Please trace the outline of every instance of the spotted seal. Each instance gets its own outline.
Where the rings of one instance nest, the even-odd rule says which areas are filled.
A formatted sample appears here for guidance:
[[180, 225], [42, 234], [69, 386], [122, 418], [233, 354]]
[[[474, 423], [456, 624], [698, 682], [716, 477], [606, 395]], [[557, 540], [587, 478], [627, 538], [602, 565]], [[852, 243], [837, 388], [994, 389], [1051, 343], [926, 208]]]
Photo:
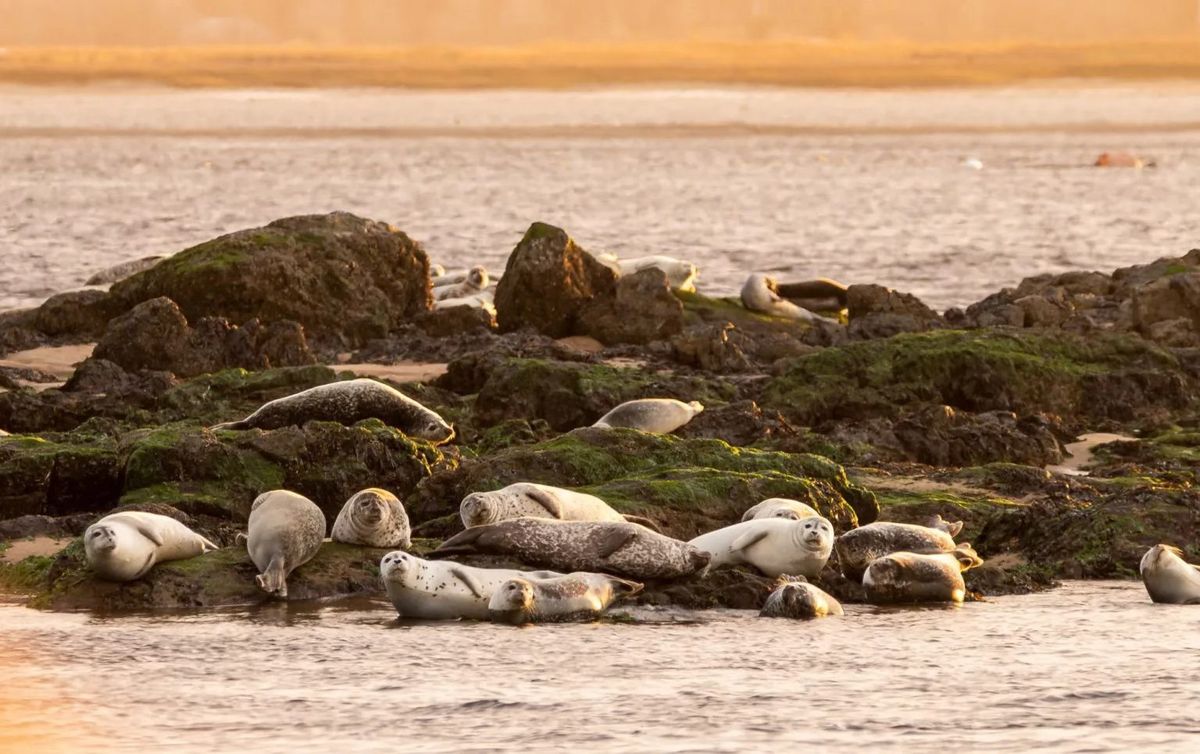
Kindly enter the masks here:
[[760, 617], [770, 617], [800, 619], [804, 620], [830, 616], [840, 616], [845, 614], [840, 602], [826, 592], [811, 584], [803, 577], [780, 577], [760, 612]]
[[922, 554], [907, 552], [895, 552], [873, 560], [864, 572], [862, 579], [869, 601], [873, 603], [910, 602], [963, 602], [966, 591], [962, 572], [983, 563], [969, 543], [960, 543], [953, 551], [935, 554]]
[[382, 548], [395, 548], [408, 549], [411, 545], [411, 530], [408, 517], [400, 500], [391, 492], [376, 488], [368, 488], [358, 492], [349, 498], [340, 511], [332, 528], [331, 537], [333, 541], [348, 544]]
[[704, 410], [704, 406], [698, 401], [684, 402], [672, 399], [640, 399], [625, 402], [612, 409], [591, 426], [599, 428], [629, 428], [647, 432], [666, 434], [679, 429]]
[[514, 483], [495, 491], [470, 493], [460, 503], [460, 516], [465, 528], [469, 528], [522, 517], [542, 517], [578, 521], [632, 521], [659, 532], [659, 526], [649, 519], [638, 516], [621, 514], [598, 497], [561, 488], [533, 483]]
[[287, 579], [291, 572], [316, 556], [325, 537], [326, 527], [325, 517], [319, 507], [306, 497], [287, 490], [274, 490], [259, 495], [252, 504], [246, 538], [247, 551], [260, 573], [256, 578], [258, 585], [269, 593], [287, 597]]
[[775, 577], [786, 575], [817, 576], [828, 560], [834, 543], [833, 525], [823, 517], [815, 516], [799, 520], [779, 518], [760, 518], [731, 525], [692, 539], [689, 544], [711, 555], [710, 568], [749, 564], [768, 576]]
[[591, 573], [574, 573], [549, 579], [535, 579], [515, 578], [505, 582], [493, 593], [488, 605], [488, 616], [494, 622], [520, 624], [548, 622], [588, 621], [596, 619], [615, 601], [632, 596], [642, 590], [643, 584], [603, 574]]
[[564, 575], [550, 571], [530, 571], [478, 568], [447, 561], [429, 561], [399, 550], [383, 556], [380, 563], [380, 571], [389, 599], [396, 609], [399, 617], [430, 620], [487, 619], [489, 601], [494, 591], [511, 579], [551, 579]]
[[851, 580], [859, 581], [868, 565], [874, 560], [894, 552], [908, 552], [934, 554], [954, 551], [955, 543], [950, 533], [930, 527], [892, 522], [875, 522], [851, 530], [838, 537], [835, 548], [842, 573]]
[[173, 518], [148, 512], [124, 511], [106, 516], [87, 528], [83, 536], [85, 558], [90, 568], [101, 578], [112, 581], [131, 581], [144, 576], [157, 563], [190, 558], [218, 549], [216, 545]]
[[478, 294], [488, 287], [490, 282], [488, 272], [483, 266], [475, 266], [470, 269], [463, 280], [435, 287], [433, 294], [435, 301], [472, 296]]
[[1187, 604], [1200, 604], [1200, 567], [1186, 562], [1180, 549], [1169, 545], [1158, 544], [1148, 550], [1140, 561], [1139, 571], [1151, 600], [1156, 603]]
[[783, 498], [769, 498], [751, 507], [743, 514], [742, 521], [749, 521], [754, 519], [775, 517], [796, 520], [821, 515], [817, 510], [806, 504], [795, 500]]
[[441, 557], [469, 553], [488, 553], [512, 556], [530, 565], [568, 572], [582, 571], [607, 573], [636, 580], [679, 578], [700, 571], [708, 564], [709, 556], [687, 543], [658, 534], [645, 527], [633, 523], [563, 521], [541, 518], [520, 518], [467, 529], [444, 542], [430, 557]]
[[412, 437], [428, 440], [436, 444], [447, 442], [454, 437], [454, 430], [441, 416], [388, 385], [369, 378], [359, 378], [321, 385], [266, 403], [245, 419], [216, 425], [213, 429], [235, 430], [272, 429], [314, 421], [331, 421], [349, 425], [370, 418], [376, 418]]

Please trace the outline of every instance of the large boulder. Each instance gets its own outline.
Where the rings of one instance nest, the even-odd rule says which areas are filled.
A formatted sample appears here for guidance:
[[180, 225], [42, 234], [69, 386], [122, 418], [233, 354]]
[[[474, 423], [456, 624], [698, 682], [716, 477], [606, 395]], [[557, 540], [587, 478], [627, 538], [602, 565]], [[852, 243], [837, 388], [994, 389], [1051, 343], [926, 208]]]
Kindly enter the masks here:
[[580, 317], [583, 334], [589, 335], [606, 344], [626, 343], [644, 344], [678, 335], [683, 331], [684, 311], [682, 302], [673, 294], [665, 273], [660, 269], [651, 267], [621, 278], [617, 283], [613, 296], [597, 296], [584, 305]]
[[106, 293], [96, 290], [82, 290], [62, 293], [49, 298], [35, 310], [34, 324], [38, 331], [52, 337], [72, 335], [80, 338], [97, 336], [103, 331], [107, 322], [114, 312], [113, 305]]
[[944, 323], [939, 315], [913, 295], [896, 291], [879, 285], [852, 285], [847, 289], [848, 327], [850, 337], [860, 339], [883, 338], [905, 332], [919, 332], [943, 327]]
[[1143, 284], [1134, 288], [1132, 294], [1132, 313], [1134, 326], [1146, 336], [1170, 346], [1190, 346], [1200, 343], [1200, 271], [1171, 274]]

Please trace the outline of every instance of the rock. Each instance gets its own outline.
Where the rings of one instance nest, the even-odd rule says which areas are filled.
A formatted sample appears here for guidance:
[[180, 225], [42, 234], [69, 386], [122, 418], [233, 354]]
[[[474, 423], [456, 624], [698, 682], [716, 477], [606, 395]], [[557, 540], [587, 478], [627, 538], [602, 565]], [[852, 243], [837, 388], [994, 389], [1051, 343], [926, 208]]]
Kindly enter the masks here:
[[944, 323], [938, 314], [912, 295], [894, 291], [879, 285], [851, 285], [847, 290], [849, 324], [848, 329], [850, 337], [858, 339], [884, 338], [903, 332], [919, 332], [943, 327]]
[[735, 330], [735, 326], [729, 322], [715, 324], [703, 324], [694, 326], [672, 339], [673, 358], [679, 363], [707, 371], [730, 373], [750, 370], [754, 367], [744, 352], [730, 337], [730, 333]]
[[10, 436], [0, 438], [0, 521], [24, 515], [61, 515], [73, 513], [107, 510], [115, 505], [121, 490], [121, 468], [115, 444], [105, 438], [85, 436], [64, 441], [54, 441], [38, 437]]
[[1165, 257], [1148, 264], [1132, 266], [1115, 270], [1112, 275], [1113, 291], [1116, 295], [1129, 296], [1135, 288], [1173, 275], [1200, 272], [1200, 249], [1193, 249], [1180, 257]]
[[707, 406], [703, 412], [674, 433], [682, 437], [718, 439], [735, 446], [743, 446], [770, 441], [781, 435], [793, 435], [796, 430], [788, 425], [777, 412], [765, 412], [751, 399], [718, 406]]
[[921, 408], [895, 423], [894, 433], [912, 460], [935, 466], [973, 466], [998, 461], [1040, 466], [1057, 463], [1062, 460], [1062, 453], [1055, 437], [1044, 421], [1034, 417], [1018, 418], [1010, 412], [998, 411], [970, 414], [943, 405]]
[[95, 290], [82, 290], [61, 293], [51, 297], [37, 308], [34, 323], [37, 330], [51, 337], [68, 335], [84, 338], [94, 337], [103, 332], [106, 324], [114, 313], [114, 306], [106, 293]]
[[232, 322], [292, 320], [301, 324], [310, 339], [356, 346], [386, 333], [432, 307], [428, 260], [422, 247], [389, 225], [340, 212], [325, 215], [308, 215], [277, 220], [264, 227], [236, 232], [177, 253], [147, 270], [115, 284], [109, 293], [123, 312], [153, 298], [166, 297], [176, 302], [186, 318], [194, 321], [204, 317], [222, 317]]
[[589, 335], [608, 345], [620, 343], [644, 344], [678, 335], [683, 329], [683, 304], [673, 294], [665, 273], [655, 266], [618, 279], [613, 296], [597, 295], [583, 305], [579, 317], [582, 334]]
[[187, 319], [174, 301], [163, 296], [139, 304], [111, 322], [93, 352], [94, 358], [110, 361], [128, 370], [165, 368], [170, 371], [184, 360], [190, 331]]
[[96, 518], [95, 514], [84, 513], [61, 517], [54, 517], [43, 515], [25, 515], [6, 520], [0, 520], [0, 542], [39, 537], [46, 537], [58, 539], [80, 536], [83, 532]]
[[466, 306], [457, 306], [430, 311], [417, 315], [414, 319], [414, 324], [429, 336], [440, 337], [448, 337], [474, 331], [490, 331], [496, 329], [496, 320], [491, 312], [482, 308]]
[[1170, 338], [1170, 345], [1196, 345], [1200, 343], [1195, 336], [1200, 326], [1200, 271], [1171, 274], [1135, 287], [1132, 291], [1132, 305], [1133, 325], [1141, 332], [1157, 341], [1163, 338]]

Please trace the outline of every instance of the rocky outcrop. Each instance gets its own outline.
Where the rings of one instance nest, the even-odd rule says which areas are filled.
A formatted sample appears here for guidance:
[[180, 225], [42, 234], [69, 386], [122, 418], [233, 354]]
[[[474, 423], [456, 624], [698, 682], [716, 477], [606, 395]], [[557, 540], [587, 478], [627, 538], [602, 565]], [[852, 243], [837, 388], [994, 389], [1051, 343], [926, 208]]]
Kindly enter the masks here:
[[580, 315], [581, 334], [588, 335], [606, 344], [628, 343], [641, 344], [667, 339], [683, 331], [683, 304], [672, 292], [666, 274], [658, 268], [651, 267], [621, 278], [617, 282], [612, 296], [598, 295], [583, 306]]
[[928, 465], [962, 467], [1001, 461], [1040, 466], [1058, 463], [1063, 457], [1057, 440], [1044, 419], [1037, 417], [1018, 417], [1011, 412], [995, 411], [973, 414], [957, 411], [948, 406], [930, 406], [916, 411], [896, 422], [893, 431], [899, 442], [911, 459]]
[[945, 327], [941, 317], [913, 295], [899, 292], [877, 285], [851, 285], [847, 290], [847, 304], [849, 321], [848, 330], [850, 338], [859, 339], [886, 338], [900, 333], [925, 331]]
[[51, 297], [36, 309], [33, 323], [37, 330], [50, 337], [69, 335], [84, 338], [97, 336], [104, 331], [105, 325], [115, 312], [113, 303], [104, 292], [93, 290], [84, 290], [62, 293]]

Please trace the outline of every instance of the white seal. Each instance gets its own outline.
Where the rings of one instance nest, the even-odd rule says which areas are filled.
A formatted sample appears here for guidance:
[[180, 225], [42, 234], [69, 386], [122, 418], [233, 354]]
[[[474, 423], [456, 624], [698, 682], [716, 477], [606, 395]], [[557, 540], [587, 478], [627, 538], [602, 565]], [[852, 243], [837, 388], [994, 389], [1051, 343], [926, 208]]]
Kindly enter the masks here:
[[831, 321], [826, 318], [809, 311], [782, 297], [777, 291], [777, 285], [773, 278], [764, 274], [755, 273], [748, 278], [741, 291], [741, 300], [747, 309], [772, 316], [811, 322], [820, 320]]
[[649, 432], [665, 434], [679, 429], [704, 410], [704, 406], [695, 400], [687, 403], [672, 399], [640, 399], [625, 402], [615, 407], [597, 421], [591, 426], [601, 428], [629, 428]]
[[112, 581], [129, 581], [142, 577], [157, 563], [190, 558], [219, 548], [180, 522], [167, 516], [145, 512], [125, 511], [106, 516], [87, 528], [83, 537], [86, 560], [93, 571], [101, 578]]
[[796, 520], [821, 515], [817, 510], [806, 504], [795, 500], [783, 498], [769, 498], [753, 506], [746, 511], [741, 519], [743, 522], [755, 519], [775, 517]]
[[835, 598], [819, 588], [811, 584], [803, 577], [780, 577], [760, 612], [760, 617], [773, 617], [799, 619], [811, 619], [829, 616], [840, 616], [845, 614], [840, 603]]
[[401, 618], [436, 620], [470, 619], [483, 620], [488, 619], [488, 604], [493, 592], [510, 579], [551, 579], [563, 574], [549, 571], [522, 571], [511, 569], [493, 569], [477, 568], [448, 561], [429, 561], [401, 551], [395, 551], [383, 556], [380, 565], [380, 572], [389, 598]]
[[624, 515], [614, 509], [603, 500], [592, 495], [556, 487], [532, 483], [514, 483], [495, 491], [470, 493], [460, 502], [460, 515], [465, 529], [522, 517], [534, 517], [573, 521], [629, 521], [659, 530], [654, 522], [640, 516]]
[[955, 541], [948, 531], [923, 526], [893, 522], [875, 522], [846, 532], [837, 538], [836, 547], [839, 567], [847, 578], [858, 581], [869, 564], [876, 559], [895, 552], [909, 552], [933, 554], [955, 551]]
[[285, 490], [274, 490], [262, 494], [253, 502], [248, 522], [247, 551], [260, 573], [255, 580], [266, 592], [287, 597], [287, 579], [291, 572], [316, 556], [325, 537], [326, 523], [320, 508], [310, 500], [296, 493]]
[[896, 552], [877, 559], [870, 563], [863, 575], [863, 582], [869, 601], [875, 603], [912, 602], [963, 602], [966, 590], [961, 573], [984, 562], [968, 543], [962, 543], [951, 552], [936, 554], [922, 554], [906, 552]]
[[1160, 544], [1150, 548], [1141, 560], [1139, 570], [1145, 586], [1152, 601], [1156, 603], [1187, 604], [1200, 604], [1200, 567], [1186, 562], [1180, 549], [1169, 545]]
[[436, 301], [458, 298], [476, 295], [488, 288], [489, 278], [486, 268], [478, 265], [470, 269], [464, 279], [460, 282], [456, 282], [438, 286], [433, 289], [433, 296]]
[[834, 531], [831, 523], [823, 517], [815, 516], [799, 520], [776, 518], [753, 519], [722, 528], [693, 539], [689, 543], [698, 549], [711, 555], [710, 567], [717, 567], [747, 564], [756, 568], [767, 576], [817, 576], [828, 560], [834, 543]]
[[488, 605], [489, 618], [494, 622], [520, 624], [546, 622], [586, 621], [597, 619], [614, 601], [634, 595], [642, 590], [643, 584], [603, 574], [578, 572], [549, 579], [514, 578], [507, 581], [494, 591]]
[[367, 488], [351, 496], [343, 506], [332, 528], [331, 537], [333, 541], [348, 544], [382, 548], [397, 548], [406, 549], [411, 546], [411, 530], [408, 517], [400, 500], [391, 492], [377, 488]]
[[436, 301], [434, 305], [434, 310], [440, 310], [463, 306], [482, 309], [495, 316], [494, 294], [490, 289], [476, 294], [460, 297], [448, 298]]
[[621, 275], [630, 275], [645, 269], [654, 268], [661, 270], [666, 276], [671, 289], [687, 292], [696, 292], [695, 281], [698, 276], [698, 268], [692, 263], [673, 257], [661, 255], [656, 255], [633, 258], [620, 259], [612, 255], [606, 255], [606, 260], [616, 264]]

